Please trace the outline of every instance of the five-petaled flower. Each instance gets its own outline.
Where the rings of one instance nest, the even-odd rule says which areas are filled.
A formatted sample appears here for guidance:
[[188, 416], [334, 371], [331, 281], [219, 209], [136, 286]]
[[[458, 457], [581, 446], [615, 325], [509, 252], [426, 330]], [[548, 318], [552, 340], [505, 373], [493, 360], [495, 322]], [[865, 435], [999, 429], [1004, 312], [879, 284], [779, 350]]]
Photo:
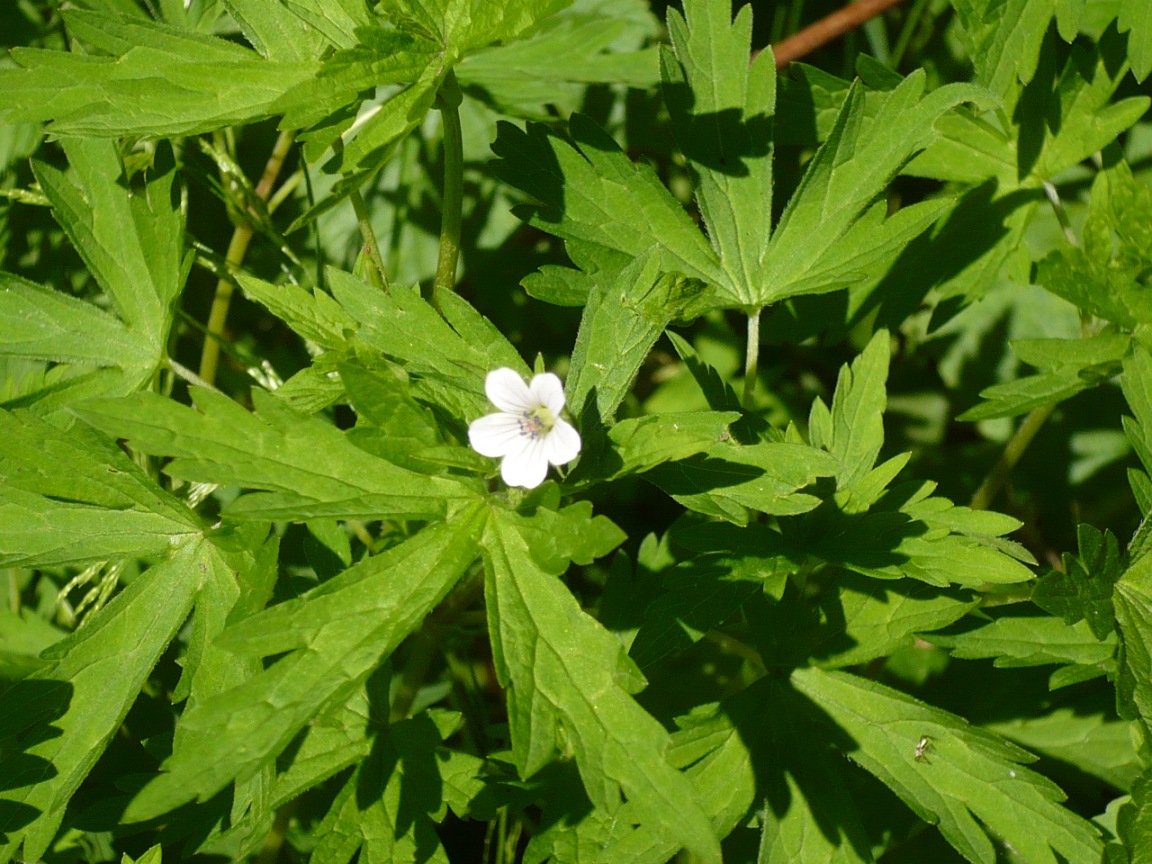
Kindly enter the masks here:
[[486, 395], [500, 411], [472, 421], [468, 430], [470, 445], [481, 455], [502, 459], [501, 476], [509, 486], [534, 488], [545, 480], [548, 464], [563, 465], [575, 459], [581, 449], [581, 439], [574, 427], [559, 416], [565, 405], [565, 397], [560, 379], [553, 373], [536, 374], [528, 384], [511, 368], [499, 368], [488, 373], [485, 383]]

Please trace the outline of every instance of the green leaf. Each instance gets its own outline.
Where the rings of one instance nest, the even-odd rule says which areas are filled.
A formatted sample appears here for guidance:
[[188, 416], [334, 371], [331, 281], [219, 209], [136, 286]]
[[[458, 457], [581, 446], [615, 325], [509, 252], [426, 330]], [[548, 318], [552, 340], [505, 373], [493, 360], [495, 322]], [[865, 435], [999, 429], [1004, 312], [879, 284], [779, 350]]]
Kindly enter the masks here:
[[1072, 765], [1120, 790], [1129, 790], [1140, 770], [1135, 723], [1116, 720], [1110, 706], [1097, 707], [1087, 699], [1065, 706], [1055, 707], [1041, 716], [1020, 718], [984, 724], [984, 728], [1006, 737], [1036, 753]]
[[325, 348], [335, 349], [344, 347], [349, 333], [355, 332], [358, 325], [330, 296], [318, 288], [314, 289], [311, 294], [299, 286], [288, 283], [276, 285], [246, 274], [237, 274], [237, 280], [246, 296], [267, 308], [271, 313], [285, 322], [298, 335]]
[[1079, 45], [1073, 47], [1050, 100], [1049, 115], [1046, 122], [1050, 130], [1032, 172], [1034, 176], [1047, 180], [1091, 157], [1140, 120], [1152, 102], [1147, 96], [1135, 96], [1112, 102], [1113, 96], [1126, 77], [1127, 69], [1123, 62], [1124, 50], [1123, 40], [1110, 27], [1091, 50]]
[[207, 569], [221, 565], [209, 545], [195, 540], [181, 545], [171, 560], [148, 569], [106, 605], [81, 629], [53, 647], [51, 664], [8, 689], [0, 715], [0, 739], [5, 740], [2, 774], [6, 779], [0, 797], [11, 816], [5, 827], [6, 841], [0, 848], [0, 859], [8, 860], [23, 843], [23, 858], [37, 860], [46, 852], [60, 825], [66, 805], [116, 733], [143, 684], [183, 622]]
[[135, 371], [142, 361], [146, 365], [151, 353], [148, 341], [131, 334], [117, 318], [93, 305], [56, 290], [48, 289], [6, 273], [0, 273], [0, 353], [11, 356], [41, 359], [53, 362], [87, 363], [102, 366], [117, 366]]
[[0, 458], [0, 561], [6, 566], [48, 566], [161, 554], [203, 529], [194, 514], [153, 483], [113, 442], [81, 426], [66, 432], [26, 412], [12, 413], [0, 411], [0, 436], [5, 442], [5, 452]]
[[543, 126], [529, 123], [525, 132], [507, 123], [499, 123], [499, 134], [491, 149], [499, 158], [492, 168], [502, 180], [530, 195], [538, 203], [524, 214], [530, 223], [567, 241], [570, 255], [581, 269], [614, 271], [624, 268], [646, 249], [653, 258], [658, 272], [682, 274], [725, 290], [729, 289], [714, 251], [680, 205], [663, 186], [649, 166], [631, 162], [613, 139], [588, 119], [576, 113], [570, 120], [571, 144], [549, 134]]
[[705, 292], [705, 286], [698, 280], [659, 271], [658, 255], [639, 255], [627, 266], [593, 289], [588, 297], [572, 357], [572, 371], [567, 389], [570, 411], [586, 425], [611, 422], [641, 366], [664, 329]]
[[138, 858], [134, 859], [130, 857], [126, 853], [122, 855], [120, 864], [162, 864], [162, 848], [158, 845], [152, 847]]
[[750, 598], [757, 593], [781, 592], [784, 580], [801, 569], [802, 563], [791, 554], [779, 533], [760, 526], [749, 526], [734, 534], [720, 529], [732, 527], [715, 525], [710, 537], [699, 544], [693, 543], [692, 556], [667, 572], [662, 583], [666, 591], [645, 609], [644, 620], [630, 648], [631, 657], [644, 670], [696, 643], [708, 631], [724, 623]]
[[835, 590], [825, 590], [818, 600], [824, 619], [829, 622], [843, 622], [842, 628], [833, 627], [818, 633], [808, 653], [821, 668], [843, 668], [866, 663], [876, 658], [890, 656], [901, 648], [912, 646], [922, 634], [930, 634], [960, 619], [979, 605], [980, 597], [951, 590], [943, 590], [918, 583], [882, 583], [850, 573], [836, 575]]
[[592, 502], [580, 501], [558, 510], [551, 510], [544, 506], [537, 507], [529, 518], [513, 513], [506, 514], [507, 519], [529, 545], [533, 559], [537, 566], [554, 575], [561, 576], [572, 562], [584, 566], [614, 551], [628, 536], [606, 516], [593, 514]]
[[1115, 653], [1115, 643], [1113, 639], [1098, 640], [1085, 622], [1069, 625], [1053, 617], [1006, 615], [997, 617], [990, 622], [958, 634], [932, 633], [925, 635], [924, 639], [949, 650], [954, 657], [965, 659], [995, 658], [994, 666], [1008, 668], [1055, 664], [1075, 664], [1089, 666], [1109, 664]]
[[113, 142], [67, 139], [63, 144], [71, 168], [67, 173], [40, 161], [33, 164], [38, 182], [51, 202], [55, 216], [138, 344], [148, 347], [132, 365], [154, 367], [163, 355], [173, 314], [172, 306], [183, 286], [190, 260], [184, 254], [184, 221], [175, 184], [175, 166], [170, 149], [161, 144], [142, 189], [127, 189], [122, 180], [124, 169]]
[[936, 137], [933, 122], [944, 113], [964, 101], [983, 101], [987, 95], [977, 87], [952, 84], [925, 95], [925, 76], [919, 69], [893, 90], [881, 96], [875, 117], [865, 118], [865, 97], [859, 84], [853, 84], [831, 135], [811, 160], [769, 243], [756, 304], [767, 305], [800, 294], [822, 293], [843, 287], [856, 276], [843, 268], [842, 257], [867, 257], [867, 245], [850, 241], [851, 253], [840, 245], [902, 166]]
[[725, 442], [714, 445], [702, 454], [683, 460], [658, 466], [647, 474], [648, 479], [684, 506], [697, 512], [722, 518], [740, 525], [748, 524], [750, 510], [776, 515], [793, 515], [807, 512], [819, 506], [821, 498], [799, 491], [820, 477], [833, 476], [840, 470], [840, 463], [826, 452], [802, 444], [761, 442], [751, 446], [741, 446]]
[[292, 652], [240, 685], [193, 705], [182, 715], [177, 728], [177, 747], [163, 765], [163, 770], [133, 800], [124, 818], [130, 822], [151, 818], [191, 800], [206, 800], [232, 781], [243, 781], [275, 759], [316, 715], [346, 702], [455, 584], [476, 555], [476, 542], [484, 521], [484, 510], [475, 505], [448, 523], [435, 523], [399, 546], [364, 561], [300, 597], [243, 620], [224, 633], [219, 646], [250, 658]]
[[759, 296], [772, 218], [773, 127], [775, 116], [775, 68], [771, 50], [761, 51], [750, 66], [731, 60], [751, 52], [752, 7], [743, 7], [733, 22], [729, 4], [700, 1], [685, 4], [685, 17], [670, 8], [667, 20], [672, 47], [661, 51], [663, 91], [678, 146], [690, 163], [696, 178], [696, 197], [712, 243], [727, 275], [730, 288], [746, 304]]
[[797, 527], [807, 539], [809, 552], [825, 560], [874, 578], [897, 579], [906, 576], [937, 586], [955, 584], [979, 589], [987, 583], [1006, 584], [1031, 580], [1034, 574], [1020, 562], [1036, 563], [1025, 549], [1000, 537], [1020, 527], [1020, 522], [1007, 516], [955, 506], [947, 499], [932, 495], [936, 484], [911, 482], [890, 488], [867, 513], [855, 514], [827, 506]]
[[1124, 360], [1124, 370], [1121, 380], [1124, 396], [1134, 417], [1124, 419], [1124, 428], [1130, 443], [1147, 470], [1152, 471], [1152, 354], [1141, 342], [1133, 343], [1133, 350]]
[[1121, 0], [1117, 22], [1120, 32], [1128, 32], [1128, 56], [1134, 75], [1138, 81], [1143, 81], [1152, 71], [1152, 10], [1148, 5], [1135, 0]]
[[192, 392], [199, 411], [152, 393], [141, 393], [123, 400], [92, 400], [76, 411], [91, 424], [115, 436], [129, 439], [134, 447], [148, 454], [175, 457], [164, 469], [172, 477], [269, 491], [239, 498], [227, 510], [238, 519], [307, 519], [324, 516], [340, 518], [380, 518], [386, 515], [415, 518], [443, 515], [449, 501], [473, 497], [467, 487], [449, 478], [429, 477], [391, 464], [356, 447], [345, 434], [323, 420], [298, 413], [262, 390], [252, 391], [256, 412], [251, 414], [225, 396], [198, 388]]
[[790, 678], [798, 691], [813, 701], [850, 739], [846, 755], [881, 780], [924, 820], [935, 824], [950, 844], [970, 861], [993, 864], [997, 851], [989, 834], [1010, 845], [1023, 860], [1056, 864], [1059, 855], [1065, 861], [1096, 861], [1104, 851], [1096, 827], [1057, 803], [1066, 797], [1052, 781], [1021, 766], [1034, 757], [988, 732], [968, 725], [962, 718], [920, 702], [900, 692], [845, 673], [798, 668]]
[[1113, 601], [1117, 630], [1120, 638], [1119, 673], [1117, 684], [1117, 702], [1119, 713], [1126, 719], [1139, 719], [1147, 737], [1152, 726], [1152, 556], [1146, 554], [1135, 561], [1114, 585]]
[[507, 367], [527, 377], [529, 368], [506, 338], [462, 299], [453, 295], [442, 302], [443, 317], [414, 290], [399, 287], [386, 294], [341, 271], [328, 270], [329, 282], [344, 313], [359, 323], [358, 338], [369, 348], [380, 351], [399, 362], [412, 377], [412, 393], [415, 398], [438, 405], [459, 421], [471, 420], [490, 412], [491, 407], [484, 392], [485, 376], [493, 369]]
[[1135, 180], [1126, 163], [1120, 162], [1112, 168], [1099, 173], [1093, 184], [1090, 208], [1082, 230], [1082, 247], [1065, 247], [1048, 255], [1038, 263], [1036, 281], [1052, 292], [1078, 306], [1085, 311], [1129, 329], [1152, 322], [1152, 291], [1147, 284], [1147, 271], [1152, 262], [1152, 228], [1146, 220], [1152, 219], [1152, 190]]
[[133, 17], [72, 10], [66, 15], [71, 33], [101, 53], [82, 54], [24, 48], [12, 51], [20, 70], [0, 70], [0, 93], [4, 94], [7, 121], [51, 121], [50, 128], [58, 134], [97, 137], [132, 135], [179, 137], [264, 119], [280, 113], [276, 102], [296, 85], [313, 77], [320, 67], [316, 61], [273, 62], [248, 49], [222, 39]]
[[288, 764], [278, 764], [278, 770], [269, 794], [273, 807], [281, 806], [315, 785], [366, 758], [371, 752], [379, 725], [379, 712], [387, 702], [388, 675], [378, 672], [362, 685], [342, 704], [337, 704], [321, 712], [306, 726], [298, 745], [290, 749], [291, 758]]
[[729, 425], [741, 417], [734, 411], [716, 412], [692, 412], [652, 415], [623, 420], [610, 427], [606, 439], [587, 436], [579, 467], [569, 481], [578, 486], [645, 472], [661, 464], [688, 458], [730, 438]]
[[537, 566], [515, 524], [497, 510], [484, 539], [490, 634], [498, 677], [507, 690], [513, 751], [521, 776], [530, 776], [555, 756], [563, 736], [574, 751], [588, 795], [598, 807], [614, 814], [621, 806], [622, 793], [636, 818], [712, 863], [721, 861], [718, 842], [690, 781], [664, 761], [668, 733], [630, 698], [623, 685], [637, 675], [616, 639], [582, 611], [563, 584]]
[[289, 62], [306, 62], [314, 60], [330, 43], [317, 29], [309, 25], [286, 5], [276, 0], [222, 0], [229, 14], [239, 25], [246, 38], [267, 60]]
[[814, 400], [809, 417], [809, 435], [812, 446], [827, 450], [841, 465], [837, 473], [838, 489], [849, 489], [869, 472], [878, 456], [884, 440], [883, 417], [886, 406], [886, 384], [890, 353], [890, 339], [887, 331], [877, 331], [862, 354], [850, 365], [841, 367], [830, 412], [819, 398]]
[[335, 45], [342, 48], [351, 47], [356, 41], [355, 32], [357, 28], [369, 26], [372, 22], [367, 6], [359, 0], [287, 0], [286, 4], [294, 13], [313, 27], [324, 34], [327, 39]]
[[1067, 625], [1086, 619], [1095, 637], [1102, 640], [1115, 630], [1112, 603], [1113, 586], [1122, 573], [1122, 566], [1118, 541], [1110, 531], [1101, 532], [1086, 523], [1077, 528], [1079, 555], [1063, 554], [1064, 572], [1052, 571], [1042, 576], [1033, 592], [1032, 601], [1049, 613], [1061, 617]]
[[584, 3], [547, 18], [530, 38], [491, 48], [479, 48], [463, 58], [455, 71], [463, 90], [499, 107], [502, 113], [547, 121], [550, 106], [557, 106], [563, 116], [579, 108], [588, 83], [619, 84], [637, 88], [649, 88], [660, 80], [655, 49], [636, 50], [655, 33], [656, 24], [647, 6], [639, 3]]
[[443, 819], [445, 812], [441, 791], [438, 751], [444, 733], [426, 715], [389, 725], [377, 737], [371, 755], [357, 767], [345, 783], [316, 831], [317, 843], [309, 859], [320, 864], [347, 864], [358, 852], [360, 864], [386, 864], [402, 862], [448, 864], [448, 859], [435, 830], [434, 822]]
[[954, 0], [953, 4], [961, 27], [958, 34], [976, 70], [978, 81], [1000, 97], [1008, 96], [1020, 81], [1026, 83], [1034, 76], [1039, 61], [1041, 46], [1054, 12], [1055, 0]]
[[965, 412], [957, 419], [971, 421], [1020, 415], [1039, 407], [1061, 402], [1082, 391], [1107, 381], [1119, 372], [1121, 361], [1127, 353], [1131, 338], [1125, 335], [1100, 334], [1080, 340], [1056, 339], [1019, 340], [1011, 343], [1014, 352], [1026, 363], [1048, 371], [984, 389], [980, 394], [984, 401]]

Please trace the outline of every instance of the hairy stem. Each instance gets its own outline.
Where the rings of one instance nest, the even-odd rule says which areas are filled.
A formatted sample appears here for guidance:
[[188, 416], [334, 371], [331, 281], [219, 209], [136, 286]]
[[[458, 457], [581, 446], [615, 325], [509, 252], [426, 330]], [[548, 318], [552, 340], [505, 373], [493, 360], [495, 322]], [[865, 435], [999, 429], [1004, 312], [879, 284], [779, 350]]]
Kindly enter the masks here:
[[[199, 377], [210, 384], [214, 383], [219, 360], [220, 347], [234, 290], [234, 283], [229, 275], [221, 275], [217, 284], [206, 327], [206, 337], [200, 360]], [[262, 176], [254, 191], [260, 201], [268, 201], [288, 153], [295, 139], [296, 130], [284, 130], [279, 135], [267, 162]], [[252, 224], [246, 223], [235, 227], [225, 258], [229, 273], [240, 268], [254, 232]]]
[[431, 301], [434, 307], [439, 308], [439, 298], [443, 292], [454, 291], [460, 244], [463, 174], [463, 156], [462, 133], [458, 111], [462, 97], [452, 72], [449, 72], [437, 96], [436, 106], [441, 114], [443, 125], [444, 178], [442, 196], [442, 219], [437, 269], [433, 284]]
[[972, 498], [970, 506], [977, 510], [987, 509], [993, 502], [1011, 472], [1022, 457], [1032, 441], [1056, 407], [1054, 403], [1035, 409], [1029, 413], [1006, 445], [1001, 456]]
[[[369, 266], [367, 275], [369, 283], [378, 288], [388, 289], [388, 280], [378, 240], [372, 227], [369, 210], [358, 188], [354, 188], [349, 195], [349, 200], [353, 208], [361, 235], [364, 253], [367, 254]], [[337, 138], [333, 144], [333, 149], [338, 155], [343, 149], [343, 139]]]
[[755, 385], [758, 369], [759, 337], [761, 309], [757, 309], [748, 316], [745, 376], [742, 403], [746, 411], [752, 410]]

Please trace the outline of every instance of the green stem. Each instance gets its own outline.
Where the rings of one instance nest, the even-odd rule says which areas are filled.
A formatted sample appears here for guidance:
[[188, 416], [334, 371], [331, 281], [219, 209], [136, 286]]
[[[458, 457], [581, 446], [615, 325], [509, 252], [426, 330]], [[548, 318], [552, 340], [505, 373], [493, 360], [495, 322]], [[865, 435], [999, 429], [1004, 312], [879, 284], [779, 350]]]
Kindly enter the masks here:
[[449, 71], [437, 96], [436, 106], [441, 114], [443, 125], [444, 181], [442, 196], [442, 219], [438, 263], [432, 290], [432, 305], [439, 309], [439, 298], [443, 292], [454, 291], [460, 245], [463, 175], [463, 156], [462, 133], [458, 108], [463, 99], [453, 74]]
[[970, 506], [976, 510], [985, 510], [992, 504], [1007, 478], [1022, 457], [1036, 435], [1057, 406], [1053, 403], [1036, 409], [1029, 413], [1006, 445], [1000, 458], [984, 480], [972, 499]]
[[356, 216], [364, 245], [364, 249], [368, 256], [372, 266], [369, 270], [369, 281], [375, 287], [387, 290], [388, 282], [384, 264], [380, 250], [377, 238], [371, 224], [369, 211], [359, 191], [353, 190], [349, 197]]
[[[368, 256], [371, 266], [368, 273], [369, 282], [375, 287], [387, 290], [388, 281], [379, 243], [372, 225], [368, 208], [358, 188], [354, 188], [349, 195], [362, 238], [364, 251]], [[340, 154], [344, 148], [342, 139], [338, 137], [332, 145], [335, 153]]]
[[752, 410], [755, 385], [758, 369], [758, 362], [761, 309], [757, 308], [754, 312], [749, 313], [748, 320], [744, 387], [742, 401], [743, 406], [746, 411]]
[[[218, 280], [206, 327], [208, 337], [203, 345], [198, 376], [209, 384], [214, 383], [218, 365], [220, 349], [234, 288], [230, 273], [240, 268], [253, 235], [253, 228], [250, 222], [235, 227], [225, 258], [230, 275], [222, 275]], [[273, 187], [295, 138], [296, 130], [284, 130], [280, 134], [269, 157], [262, 176], [255, 190], [255, 194], [260, 200], [269, 201]]]

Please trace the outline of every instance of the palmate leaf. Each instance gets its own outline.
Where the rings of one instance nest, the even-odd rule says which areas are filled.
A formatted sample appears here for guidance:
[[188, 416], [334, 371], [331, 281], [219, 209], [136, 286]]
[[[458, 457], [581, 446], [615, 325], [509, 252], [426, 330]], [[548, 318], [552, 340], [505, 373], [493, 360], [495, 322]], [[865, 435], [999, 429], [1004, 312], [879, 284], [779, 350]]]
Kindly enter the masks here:
[[68, 15], [69, 31], [100, 52], [86, 55], [26, 48], [14, 49], [13, 57], [22, 69], [0, 71], [0, 93], [4, 93], [4, 116], [10, 121], [52, 121], [51, 128], [59, 134], [114, 137], [122, 135], [185, 136], [281, 114], [276, 103], [293, 87], [312, 78], [321, 66], [315, 58], [276, 63], [249, 49], [218, 38], [133, 17], [72, 10]]
[[129, 439], [139, 450], [155, 455], [177, 457], [164, 468], [170, 475], [191, 480], [267, 490], [240, 498], [227, 508], [230, 517], [242, 519], [378, 518], [388, 515], [422, 518], [444, 515], [449, 502], [474, 497], [467, 485], [448, 478], [426, 476], [392, 464], [355, 446], [347, 435], [321, 419], [298, 413], [264, 391], [252, 391], [257, 414], [249, 413], [226, 396], [198, 388], [193, 395], [199, 411], [149, 392], [121, 400], [93, 400], [76, 409], [88, 422], [112, 435]]
[[349, 569], [301, 597], [239, 622], [222, 636], [221, 647], [251, 658], [289, 652], [287, 656], [243, 683], [189, 707], [177, 724], [177, 746], [156, 777], [135, 797], [124, 817], [131, 822], [151, 818], [191, 800], [204, 801], [233, 781], [243, 781], [274, 761], [313, 717], [345, 703], [450, 590], [476, 556], [485, 510], [475, 506], [455, 514], [450, 523], [434, 523], [406, 542]]
[[[754, 811], [762, 828], [760, 861], [811, 864], [872, 862], [860, 807], [850, 793], [852, 766], [828, 747], [828, 730], [816, 724], [811, 704], [784, 681], [774, 676], [763, 679], [719, 704], [703, 705], [676, 721], [678, 728], [672, 735], [668, 758], [691, 778], [719, 836], [726, 836]], [[675, 851], [675, 844], [643, 824], [634, 828], [595, 812], [574, 826], [552, 826], [546, 839], [569, 854], [555, 860], [664, 864]]]
[[1065, 796], [1055, 784], [1021, 765], [1033, 759], [1026, 752], [948, 712], [926, 705], [900, 692], [846, 673], [801, 668], [791, 674], [791, 683], [843, 731], [848, 756], [883, 782], [924, 820], [935, 823], [948, 842], [970, 861], [991, 864], [997, 859], [992, 836], [1011, 847], [1021, 859], [1039, 864], [1099, 860], [1104, 848], [1096, 827], [1058, 804]]
[[514, 758], [522, 776], [530, 776], [552, 759], [564, 738], [573, 749], [587, 793], [598, 808], [616, 814], [625, 795], [633, 818], [712, 863], [720, 861], [719, 845], [690, 781], [664, 761], [668, 733], [627, 695], [642, 681], [615, 638], [581, 610], [563, 584], [536, 563], [514, 520], [497, 510], [485, 535], [486, 585], [491, 642], [498, 676], [507, 689]]
[[1117, 683], [1118, 709], [1123, 718], [1139, 720], [1147, 736], [1152, 728], [1152, 634], [1152, 555], [1143, 554], [1134, 561], [1115, 584], [1113, 590], [1113, 602], [1117, 631], [1120, 637], [1119, 674]]
[[438, 405], [458, 421], [469, 421], [490, 412], [491, 406], [484, 392], [486, 372], [505, 366], [527, 377], [529, 369], [510, 342], [495, 326], [455, 293], [444, 294], [440, 314], [413, 289], [396, 288], [389, 294], [385, 294], [343, 271], [329, 270], [328, 275], [335, 297], [345, 315], [358, 323], [355, 335], [365, 346], [399, 362], [412, 377], [412, 394], [416, 399]]
[[1044, 371], [1040, 374], [1021, 378], [983, 390], [980, 395], [985, 401], [967, 411], [958, 419], [971, 421], [1022, 414], [1035, 408], [1062, 401], [1086, 389], [1103, 383], [1120, 371], [1120, 364], [1129, 349], [1130, 337], [1116, 334], [1100, 334], [1088, 338], [1076, 340], [1052, 339], [1017, 340], [1010, 345], [1021, 360]]
[[1117, 25], [1119, 30], [1128, 34], [1128, 57], [1137, 80], [1142, 81], [1152, 72], [1152, 8], [1138, 0], [1121, 0]]
[[578, 469], [568, 479], [575, 487], [645, 472], [661, 464], [687, 458], [707, 450], [716, 444], [730, 438], [729, 425], [741, 416], [735, 411], [715, 411], [650, 415], [622, 420], [611, 427], [605, 439], [586, 433], [585, 446]]
[[1053, 570], [1042, 577], [1033, 592], [1033, 602], [1050, 613], [1061, 617], [1066, 624], [1072, 624], [1085, 619], [1097, 639], [1103, 639], [1115, 630], [1111, 601], [1114, 584], [1123, 571], [1118, 540], [1109, 530], [1102, 532], [1085, 523], [1077, 527], [1079, 556], [1068, 553], [1063, 554], [1064, 572]]
[[239, 26], [245, 37], [262, 56], [274, 62], [308, 62], [319, 56], [331, 42], [319, 29], [306, 23], [305, 19], [279, 0], [223, 0], [223, 4], [232, 18]]
[[809, 512], [821, 504], [821, 498], [802, 490], [820, 478], [834, 476], [841, 466], [826, 452], [803, 444], [779, 442], [759, 442], [747, 447], [728, 441], [713, 445], [699, 455], [658, 466], [645, 477], [687, 508], [706, 515], [719, 517], [739, 525], [747, 525], [752, 511], [784, 516]]
[[[876, 116], [866, 118], [864, 94], [860, 83], [852, 85], [831, 134], [812, 159], [775, 230], [766, 254], [755, 304], [766, 305], [796, 295], [827, 292], [843, 287], [856, 276], [844, 265], [850, 260], [854, 270], [864, 267], [869, 260], [892, 254], [891, 239], [884, 234], [887, 223], [873, 220], [871, 231], [851, 231], [895, 175], [915, 154], [935, 139], [934, 121], [961, 102], [986, 102], [986, 92], [969, 85], [948, 85], [925, 95], [925, 76], [919, 69], [889, 92], [877, 95]], [[926, 220], [907, 217], [911, 226], [927, 227]]]
[[545, 127], [529, 123], [525, 132], [507, 123], [501, 123], [493, 151], [499, 158], [492, 168], [502, 180], [530, 195], [538, 204], [522, 212], [531, 224], [566, 240], [573, 259], [585, 270], [615, 271], [629, 265], [638, 254], [648, 249], [659, 272], [678, 273], [727, 290], [727, 279], [711, 246], [649, 167], [631, 162], [615, 141], [590, 120], [578, 114], [572, 116], [569, 127], [572, 143], [549, 135]]
[[[818, 397], [813, 401], [809, 419], [809, 436], [812, 446], [824, 449], [838, 461], [837, 482], [838, 490], [849, 490], [872, 469], [884, 441], [883, 414], [887, 403], [885, 390], [890, 356], [890, 340], [887, 331], [878, 331], [865, 349], [852, 363], [841, 367], [830, 411]], [[866, 500], [861, 502], [865, 506], [873, 502]]]
[[455, 71], [463, 90], [498, 106], [504, 113], [543, 121], [549, 119], [549, 106], [556, 105], [565, 116], [578, 108], [587, 83], [615, 83], [644, 89], [657, 83], [659, 76], [655, 49], [637, 50], [658, 28], [649, 8], [640, 2], [625, 4], [599, 1], [578, 3], [544, 21], [532, 37], [490, 49], [480, 48], [464, 58]]
[[604, 282], [593, 289], [587, 299], [572, 357], [572, 371], [566, 388], [571, 413], [585, 423], [610, 422], [654, 344], [667, 326], [701, 298], [706, 289], [701, 281], [659, 271], [659, 254], [654, 251], [648, 255], [639, 255], [618, 273], [605, 274]]
[[962, 26], [960, 36], [976, 69], [978, 81], [1000, 97], [1009, 96], [1020, 81], [1026, 83], [1032, 79], [1039, 62], [1041, 45], [1052, 19], [1056, 17], [1059, 33], [1067, 41], [1073, 41], [1078, 31], [1080, 3], [1067, 0], [952, 0]]
[[1119, 790], [1129, 791], [1142, 768], [1138, 752], [1139, 733], [1132, 722], [1119, 720], [1115, 717], [1111, 694], [1102, 690], [1093, 695], [1086, 692], [1079, 694], [1074, 690], [1068, 693], [1066, 703], [1046, 707], [1042, 716], [1015, 717], [1001, 721], [982, 723], [983, 727], [1003, 736], [1033, 752], [1071, 765]]
[[[1135, 96], [1113, 101], [1114, 94], [1126, 79], [1128, 67], [1124, 61], [1124, 40], [1110, 27], [1091, 49], [1078, 45], [1074, 46], [1048, 101], [1046, 124], [1047, 130], [1041, 150], [1031, 171], [1034, 177], [1047, 180], [1076, 165], [1108, 145], [1144, 115], [1150, 103], [1148, 96]], [[1028, 118], [1022, 118], [1018, 150], [1027, 151]]]
[[145, 364], [153, 353], [147, 340], [130, 332], [118, 318], [96, 306], [59, 291], [45, 288], [8, 273], [0, 273], [0, 354], [34, 359], [111, 367], [127, 367], [138, 374], [136, 367]]
[[449, 864], [433, 824], [443, 819], [446, 809], [441, 792], [439, 747], [441, 743], [459, 724], [459, 716], [441, 712], [433, 718], [426, 715], [392, 724], [381, 730], [371, 755], [357, 767], [345, 783], [317, 830], [317, 843], [309, 859], [317, 864], [347, 864], [359, 849], [359, 864]]
[[985, 583], [1002, 584], [1026, 582], [1034, 575], [1022, 562], [1035, 563], [1028, 551], [1001, 536], [1020, 528], [1020, 521], [1004, 515], [957, 506], [943, 497], [932, 495], [936, 484], [911, 482], [889, 488], [866, 513], [853, 514], [827, 506], [798, 528], [808, 540], [810, 552], [826, 561], [875, 578], [896, 579], [907, 576], [941, 587], [952, 584], [980, 589]]
[[994, 666], [1009, 668], [1053, 664], [1072, 664], [1109, 667], [1116, 651], [1115, 638], [1099, 640], [1084, 622], [1069, 625], [1051, 616], [1003, 615], [979, 626], [954, 633], [925, 633], [924, 638], [936, 645], [948, 649], [952, 656], [964, 659], [994, 658]]
[[940, 589], [923, 584], [900, 582], [880, 582], [850, 573], [836, 574], [833, 590], [825, 590], [818, 599], [824, 621], [843, 625], [816, 629], [809, 648], [798, 647], [797, 655], [812, 657], [815, 665], [824, 668], [846, 668], [891, 655], [901, 648], [912, 646], [918, 638], [933, 639], [932, 634], [962, 618], [980, 604], [979, 596], [951, 589]]
[[708, 235], [737, 297], [750, 303], [759, 295], [772, 218], [773, 131], [776, 89], [775, 68], [771, 50], [761, 51], [750, 66], [732, 62], [732, 58], [751, 54], [752, 6], [743, 6], [733, 22], [728, 3], [687, 2], [684, 16], [670, 8], [667, 20], [672, 47], [661, 51], [663, 92], [678, 145], [692, 167], [696, 180], [696, 198], [708, 230]]
[[148, 569], [99, 611], [85, 627], [50, 648], [49, 665], [8, 689], [0, 714], [0, 737], [4, 743], [0, 774], [5, 780], [0, 796], [4, 844], [0, 846], [0, 861], [8, 861], [23, 844], [23, 859], [38, 860], [46, 851], [60, 825], [66, 805], [121, 724], [145, 680], [183, 622], [207, 571], [225, 566], [211, 545], [197, 539], [182, 543], [171, 560]]
[[0, 411], [0, 435], [6, 443], [0, 457], [0, 562], [7, 566], [33, 567], [84, 563], [164, 553], [203, 530], [196, 516], [151, 481], [113, 442], [83, 427], [66, 432], [26, 412], [13, 413]]
[[1100, 172], [1093, 183], [1089, 213], [1082, 230], [1082, 247], [1064, 247], [1042, 259], [1037, 266], [1036, 282], [1086, 311], [1128, 329], [1152, 322], [1152, 291], [1147, 284], [1147, 268], [1152, 262], [1152, 232], [1146, 220], [1152, 217], [1152, 190], [1135, 179], [1126, 163], [1120, 162], [1108, 170]]
[[0, 274], [0, 355], [33, 358], [61, 364], [41, 386], [34, 386], [16, 403], [46, 413], [77, 397], [131, 393], [151, 379], [163, 357], [173, 313], [172, 305], [183, 284], [190, 261], [183, 253], [184, 221], [174, 194], [175, 167], [168, 147], [161, 145], [141, 189], [131, 189], [120, 179], [124, 169], [113, 142], [69, 140], [63, 144], [71, 166], [67, 172], [37, 161], [32, 165], [55, 216], [111, 302], [116, 315], [62, 293], [43, 288], [7, 274]]

